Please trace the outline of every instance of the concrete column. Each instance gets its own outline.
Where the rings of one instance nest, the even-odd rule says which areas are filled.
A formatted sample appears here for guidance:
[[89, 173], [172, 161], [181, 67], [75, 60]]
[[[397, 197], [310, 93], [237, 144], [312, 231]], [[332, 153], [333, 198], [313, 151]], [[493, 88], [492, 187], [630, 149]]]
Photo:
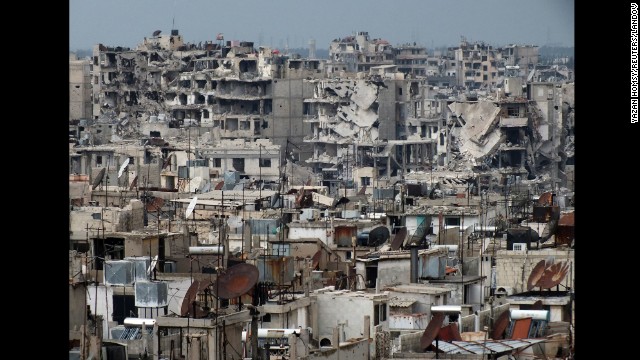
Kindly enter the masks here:
[[[364, 338], [368, 340], [372, 339], [371, 338], [370, 329], [370, 316], [365, 314], [364, 319], [363, 330]], [[371, 349], [371, 345], [367, 347], [367, 357], [365, 358], [369, 359], [371, 358], [370, 349]]]
[[160, 349], [158, 325], [155, 323], [153, 328], [152, 337], [153, 346], [152, 347], [153, 351], [152, 352], [153, 357], [151, 358], [154, 360], [159, 360], [159, 351]]
[[318, 304], [314, 301], [311, 305], [311, 318], [312, 332], [312, 336], [314, 339], [319, 341], [318, 326]]
[[369, 315], [365, 315], [364, 318], [363, 330], [364, 338], [366, 339], [370, 339], [370, 317]]
[[297, 336], [294, 334], [289, 334], [288, 336], [289, 354], [289, 358], [292, 359], [297, 359]]
[[302, 328], [300, 331], [300, 338], [302, 341], [304, 346], [304, 350], [300, 355], [301, 357], [305, 357], [309, 355], [309, 350], [308, 346], [310, 338], [309, 334], [309, 330], [306, 328]]
[[340, 337], [340, 329], [339, 327], [335, 327], [333, 328], [332, 339], [332, 343], [336, 349], [339, 349]]

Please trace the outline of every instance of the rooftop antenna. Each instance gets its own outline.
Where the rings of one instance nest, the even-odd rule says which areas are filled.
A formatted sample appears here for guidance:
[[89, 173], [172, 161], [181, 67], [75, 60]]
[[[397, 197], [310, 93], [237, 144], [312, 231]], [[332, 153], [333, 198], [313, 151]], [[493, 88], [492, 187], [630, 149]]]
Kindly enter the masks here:
[[174, 0], [173, 14], [172, 19], [172, 28], [170, 29], [174, 30], [175, 28], [175, 13], [176, 1]]

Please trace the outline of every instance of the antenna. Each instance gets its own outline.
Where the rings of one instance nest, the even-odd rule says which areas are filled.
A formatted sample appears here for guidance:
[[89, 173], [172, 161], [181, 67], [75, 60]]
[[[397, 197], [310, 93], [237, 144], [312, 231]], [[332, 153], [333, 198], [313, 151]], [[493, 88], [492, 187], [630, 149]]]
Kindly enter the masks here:
[[172, 28], [171, 28], [172, 30], [175, 29], [175, 13], [176, 1], [174, 0], [173, 14], [172, 21]]

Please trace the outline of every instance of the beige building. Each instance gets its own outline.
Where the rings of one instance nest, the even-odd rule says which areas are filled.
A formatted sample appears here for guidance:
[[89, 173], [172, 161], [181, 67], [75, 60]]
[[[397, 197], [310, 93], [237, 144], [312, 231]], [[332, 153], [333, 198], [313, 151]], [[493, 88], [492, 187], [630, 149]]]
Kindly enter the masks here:
[[75, 53], [70, 53], [69, 62], [69, 120], [92, 119], [92, 108], [91, 101], [92, 97], [91, 76], [91, 62], [87, 59], [78, 59]]
[[498, 78], [503, 75], [500, 69], [500, 63], [502, 59], [502, 52], [498, 49], [493, 48], [493, 46], [482, 43], [477, 43], [471, 44], [463, 38], [458, 48], [454, 50], [454, 56], [456, 67], [457, 85], [473, 89], [490, 86], [494, 86], [499, 83]]

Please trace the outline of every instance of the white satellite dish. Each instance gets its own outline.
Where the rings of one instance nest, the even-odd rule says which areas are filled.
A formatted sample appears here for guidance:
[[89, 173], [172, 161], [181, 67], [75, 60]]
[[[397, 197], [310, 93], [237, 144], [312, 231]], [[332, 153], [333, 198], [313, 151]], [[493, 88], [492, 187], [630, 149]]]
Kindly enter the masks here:
[[185, 215], [185, 219], [188, 219], [189, 215], [190, 216], [194, 209], [197, 202], [197, 196], [194, 196], [194, 197], [190, 202], [186, 210]]
[[196, 176], [190, 180], [189, 183], [189, 192], [195, 192], [201, 188], [201, 184], [203, 181], [202, 177], [198, 176]]
[[156, 266], [158, 259], [158, 255], [157, 255], [155, 256], [154, 256], [147, 271], [147, 274], [150, 276], [153, 270]]
[[128, 157], [123, 163], [120, 168], [118, 172], [118, 178], [120, 178], [122, 174], [128, 165], [130, 160]]

